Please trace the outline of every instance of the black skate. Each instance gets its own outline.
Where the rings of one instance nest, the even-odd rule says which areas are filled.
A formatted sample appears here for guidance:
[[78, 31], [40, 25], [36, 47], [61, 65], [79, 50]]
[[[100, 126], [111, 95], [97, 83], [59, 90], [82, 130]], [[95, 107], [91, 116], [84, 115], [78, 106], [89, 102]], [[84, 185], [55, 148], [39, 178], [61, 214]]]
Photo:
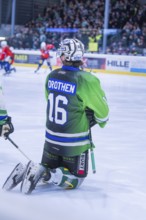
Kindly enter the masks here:
[[14, 67], [10, 70], [16, 72], [16, 68]]
[[39, 164], [36, 164], [31, 161], [28, 164], [24, 175], [23, 178], [21, 186], [21, 192], [25, 194], [31, 194], [31, 193], [35, 188], [38, 182], [41, 178], [45, 172], [46, 170], [46, 168]]
[[37, 69], [33, 72], [37, 74], [39, 73], [39, 69]]
[[2, 188], [7, 191], [9, 191], [13, 189], [15, 187], [22, 181], [24, 173], [25, 173], [26, 166], [21, 163], [17, 164], [16, 166], [7, 179], [4, 184]]
[[3, 76], [7, 76], [11, 74], [10, 73], [12, 72], [8, 71], [4, 73]]
[[41, 180], [43, 183], [48, 183], [50, 181], [51, 177], [50, 169], [46, 169], [46, 170], [43, 174]]

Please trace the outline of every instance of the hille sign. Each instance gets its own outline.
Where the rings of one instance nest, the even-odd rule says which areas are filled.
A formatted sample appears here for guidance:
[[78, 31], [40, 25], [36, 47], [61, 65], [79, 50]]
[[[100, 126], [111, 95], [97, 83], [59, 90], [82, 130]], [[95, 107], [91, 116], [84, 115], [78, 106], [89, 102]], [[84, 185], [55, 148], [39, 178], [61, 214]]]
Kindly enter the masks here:
[[129, 71], [130, 67], [130, 61], [126, 60], [121, 57], [121, 59], [114, 59], [114, 57], [112, 58], [107, 58], [106, 63], [106, 69], [120, 70], [125, 71], [123, 70], [128, 71]]

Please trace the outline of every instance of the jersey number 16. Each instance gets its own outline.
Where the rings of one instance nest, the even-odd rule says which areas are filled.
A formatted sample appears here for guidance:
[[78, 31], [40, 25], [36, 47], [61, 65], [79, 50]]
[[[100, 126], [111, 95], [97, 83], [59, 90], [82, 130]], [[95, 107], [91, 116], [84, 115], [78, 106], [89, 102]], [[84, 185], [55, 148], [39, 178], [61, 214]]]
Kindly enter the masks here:
[[58, 95], [55, 97], [56, 96], [52, 93], [50, 93], [48, 97], [48, 99], [50, 103], [49, 116], [49, 120], [52, 122], [56, 122], [54, 123], [62, 125], [66, 123], [67, 119], [67, 111], [62, 107], [60, 107], [61, 102], [63, 105], [67, 105], [68, 103], [68, 101], [66, 97], [61, 95]]

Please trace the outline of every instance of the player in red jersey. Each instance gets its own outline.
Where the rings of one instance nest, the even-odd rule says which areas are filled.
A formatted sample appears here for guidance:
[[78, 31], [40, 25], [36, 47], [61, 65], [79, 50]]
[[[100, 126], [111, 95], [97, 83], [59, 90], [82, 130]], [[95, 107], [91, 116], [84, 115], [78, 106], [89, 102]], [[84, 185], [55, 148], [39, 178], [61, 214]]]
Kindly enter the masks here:
[[36, 74], [38, 71], [44, 63], [46, 61], [48, 66], [50, 70], [51, 71], [52, 71], [52, 67], [50, 63], [50, 56], [49, 51], [54, 48], [54, 45], [52, 44], [47, 44], [44, 42], [41, 43], [41, 48], [40, 50], [41, 54], [37, 69], [35, 71]]
[[1, 44], [2, 52], [1, 50], [0, 57], [1, 65], [4, 69], [5, 70], [5, 74], [8, 74], [12, 72], [10, 71], [15, 71], [17, 70], [13, 67], [12, 66], [13, 62], [14, 64], [14, 57], [13, 48], [11, 48], [7, 45], [7, 41], [2, 41]]

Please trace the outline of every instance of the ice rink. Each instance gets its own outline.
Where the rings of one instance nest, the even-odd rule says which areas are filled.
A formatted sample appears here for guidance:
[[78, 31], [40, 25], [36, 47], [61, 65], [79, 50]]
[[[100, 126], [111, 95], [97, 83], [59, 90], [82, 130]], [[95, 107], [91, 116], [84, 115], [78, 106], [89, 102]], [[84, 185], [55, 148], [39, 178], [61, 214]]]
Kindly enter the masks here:
[[[90, 163], [89, 174], [80, 189], [66, 191], [54, 186], [49, 185], [38, 186], [31, 195], [27, 196], [20, 193], [20, 185], [10, 192], [5, 192], [1, 189], [3, 184], [7, 177], [18, 162], [27, 163], [27, 160], [8, 140], [0, 139], [0, 220], [61, 220], [65, 219], [72, 220], [146, 220], [146, 77], [131, 76], [110, 74], [97, 74], [97, 77], [101, 80], [101, 84], [105, 91], [108, 101], [110, 109], [110, 119], [106, 127], [103, 130], [96, 125], [92, 130], [93, 140], [96, 147], [95, 152], [97, 174], [92, 174], [91, 163]], [[44, 85], [47, 74], [44, 70], [39, 74], [34, 74], [34, 68], [17, 67], [17, 72], [13, 73], [9, 76], [2, 76], [2, 71], [0, 72], [3, 83], [3, 88], [5, 96], [5, 100], [9, 115], [12, 116], [12, 120], [16, 131], [10, 136], [27, 156], [36, 162], [40, 162], [43, 148], [45, 132], [46, 100], [45, 101]]]

